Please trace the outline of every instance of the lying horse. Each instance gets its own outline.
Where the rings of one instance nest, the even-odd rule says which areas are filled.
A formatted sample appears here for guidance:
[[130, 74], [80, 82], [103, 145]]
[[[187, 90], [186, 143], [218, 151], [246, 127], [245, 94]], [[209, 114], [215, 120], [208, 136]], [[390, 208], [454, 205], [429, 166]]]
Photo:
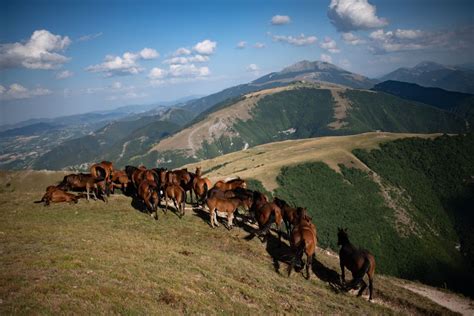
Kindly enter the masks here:
[[[306, 209], [298, 208], [296, 212], [299, 219], [295, 220], [296, 224], [291, 232], [290, 241], [290, 246], [293, 253], [291, 262], [288, 268], [288, 277], [298, 260], [300, 266], [306, 267], [306, 279], [310, 279], [310, 274], [309, 270], [312, 265], [312, 261], [315, 254], [317, 243], [317, 234], [315, 226], [312, 222], [311, 218], [306, 214]], [[302, 264], [302, 258], [303, 254], [306, 254], [306, 264]]]
[[40, 201], [36, 201], [33, 203], [44, 203], [44, 206], [49, 206], [51, 202], [56, 203], [65, 202], [74, 203], [78, 203], [78, 199], [81, 197], [70, 193], [68, 193], [55, 186], [48, 186], [45, 193]]
[[373, 280], [375, 272], [375, 257], [368, 251], [363, 249], [359, 249], [350, 243], [347, 232], [347, 229], [338, 228], [338, 243], [341, 247], [339, 254], [341, 271], [341, 279], [343, 284], [345, 284], [345, 272], [344, 268], [347, 268], [353, 274], [353, 280], [348, 283], [345, 290], [347, 290], [356, 288], [361, 282], [362, 285], [357, 296], [361, 296], [367, 287], [367, 285], [363, 279], [365, 274], [367, 274], [369, 279], [369, 302], [373, 297]]
[[159, 219], [158, 218], [157, 210], [159, 202], [158, 188], [157, 184], [153, 181], [144, 180], [140, 184], [138, 190], [138, 196], [142, 199], [145, 204], [147, 209], [155, 219]]

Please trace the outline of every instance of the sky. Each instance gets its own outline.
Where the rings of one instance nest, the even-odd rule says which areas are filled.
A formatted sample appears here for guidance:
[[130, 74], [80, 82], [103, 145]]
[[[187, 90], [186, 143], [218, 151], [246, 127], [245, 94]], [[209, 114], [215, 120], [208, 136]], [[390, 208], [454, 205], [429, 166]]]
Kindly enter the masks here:
[[474, 1], [448, 0], [307, 0], [185, 1], [89, 1], [85, 0], [55, 1], [0, 1], [0, 125], [41, 117], [54, 117], [72, 114], [113, 109], [123, 105], [152, 104], [198, 95], [203, 96], [242, 83], [246, 83], [270, 72], [276, 71], [302, 60], [320, 60], [330, 62], [347, 70], [373, 78], [383, 75], [400, 67], [411, 67], [422, 61], [428, 60], [450, 65], [474, 62]]

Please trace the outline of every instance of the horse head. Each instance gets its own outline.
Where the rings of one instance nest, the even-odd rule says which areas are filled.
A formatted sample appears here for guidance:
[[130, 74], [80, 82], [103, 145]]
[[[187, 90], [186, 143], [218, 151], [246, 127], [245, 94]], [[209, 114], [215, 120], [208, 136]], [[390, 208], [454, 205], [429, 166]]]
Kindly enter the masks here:
[[344, 228], [338, 228], [338, 245], [342, 246], [343, 245], [349, 242], [349, 240], [347, 232], [348, 229], [347, 228], [343, 229]]

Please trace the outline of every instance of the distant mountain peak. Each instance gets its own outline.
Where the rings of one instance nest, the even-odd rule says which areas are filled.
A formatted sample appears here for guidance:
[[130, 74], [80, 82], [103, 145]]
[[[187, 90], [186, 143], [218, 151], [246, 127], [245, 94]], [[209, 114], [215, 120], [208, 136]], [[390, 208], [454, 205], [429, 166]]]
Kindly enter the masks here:
[[285, 68], [281, 71], [281, 73], [285, 73], [309, 71], [324, 71], [333, 69], [336, 70], [342, 70], [342, 69], [330, 63], [321, 61], [314, 61], [312, 62], [307, 60], [303, 60]]
[[433, 71], [442, 69], [446, 69], [449, 68], [441, 64], [431, 61], [423, 61], [419, 63], [414, 67], [413, 68], [414, 70]]

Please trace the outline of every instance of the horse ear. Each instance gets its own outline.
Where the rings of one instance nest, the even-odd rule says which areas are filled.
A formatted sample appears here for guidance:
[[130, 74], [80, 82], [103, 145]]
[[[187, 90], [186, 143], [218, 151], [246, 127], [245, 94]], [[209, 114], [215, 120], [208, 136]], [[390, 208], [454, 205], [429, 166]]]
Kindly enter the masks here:
[[344, 230], [345, 233], [346, 231], [346, 234], [348, 230], [347, 226]]

